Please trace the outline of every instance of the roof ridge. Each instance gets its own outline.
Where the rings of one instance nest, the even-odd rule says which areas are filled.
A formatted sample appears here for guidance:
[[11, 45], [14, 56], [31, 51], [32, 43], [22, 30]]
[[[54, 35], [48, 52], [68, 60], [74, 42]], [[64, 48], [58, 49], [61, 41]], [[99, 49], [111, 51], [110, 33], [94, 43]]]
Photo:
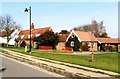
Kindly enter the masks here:
[[96, 38], [99, 39], [120, 39], [118, 38]]
[[[43, 27], [39, 28], [34, 28], [37, 29], [48, 28], [52, 28], [50, 27]], [[22, 29], [24, 30], [20, 30], [23, 31], [29, 31], [29, 29]]]
[[34, 28], [37, 29], [48, 28], [52, 28], [50, 27], [42, 27], [38, 28]]

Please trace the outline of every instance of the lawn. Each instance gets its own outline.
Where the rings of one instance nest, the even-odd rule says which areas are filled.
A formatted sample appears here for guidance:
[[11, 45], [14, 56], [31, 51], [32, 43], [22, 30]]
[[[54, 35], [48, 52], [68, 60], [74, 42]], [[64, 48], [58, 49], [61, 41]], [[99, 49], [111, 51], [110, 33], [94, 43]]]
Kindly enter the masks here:
[[[120, 69], [118, 69], [118, 55], [120, 59], [120, 53], [115, 53], [117, 52], [112, 53], [108, 53], [104, 54], [94, 55], [94, 62], [89, 62], [89, 61], [91, 58], [90, 54], [89, 56], [79, 56], [64, 54], [57, 54], [54, 52], [55, 53], [50, 53], [44, 52], [44, 53], [36, 49], [32, 49], [32, 51], [33, 51], [31, 55], [39, 57], [50, 59], [64, 62], [75, 64], [89, 67], [97, 68], [111, 71], [120, 73]], [[9, 47], [5, 49], [8, 49], [18, 52], [25, 54], [28, 54], [30, 55], [27, 51], [26, 53], [24, 52], [24, 48], [12, 47]]]

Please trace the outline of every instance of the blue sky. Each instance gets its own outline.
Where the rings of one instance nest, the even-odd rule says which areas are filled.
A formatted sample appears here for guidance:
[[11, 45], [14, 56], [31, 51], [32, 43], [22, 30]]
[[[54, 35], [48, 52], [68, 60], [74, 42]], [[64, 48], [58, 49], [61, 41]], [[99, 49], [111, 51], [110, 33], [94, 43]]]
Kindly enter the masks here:
[[3, 2], [2, 5], [2, 12], [0, 12], [0, 15], [4, 15], [8, 14], [12, 16], [12, 17], [17, 23], [21, 25], [22, 29], [29, 29], [29, 17], [28, 13], [26, 13], [25, 14], [24, 9], [30, 6], [32, 7], [32, 21], [35, 25], [35, 28], [45, 27], [47, 26], [51, 26], [55, 32], [58, 32], [62, 30], [63, 29], [70, 30], [74, 27], [76, 27], [82, 25], [91, 23], [92, 20], [97, 20], [98, 22], [103, 21], [105, 26], [106, 26], [106, 30], [110, 37], [114, 37], [114, 38], [118, 37], [118, 3], [116, 2]]

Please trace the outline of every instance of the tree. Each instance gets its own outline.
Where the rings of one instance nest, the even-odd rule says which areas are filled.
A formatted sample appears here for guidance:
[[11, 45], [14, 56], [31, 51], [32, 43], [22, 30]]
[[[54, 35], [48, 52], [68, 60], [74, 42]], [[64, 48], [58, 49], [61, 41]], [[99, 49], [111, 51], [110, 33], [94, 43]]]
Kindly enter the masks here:
[[7, 45], [8, 47], [8, 43], [10, 39], [10, 36], [11, 32], [16, 24], [15, 20], [14, 22], [11, 16], [9, 15], [5, 15], [7, 16], [0, 16], [0, 27], [1, 31], [0, 29], [1, 32], [4, 31], [2, 35], [2, 36], [6, 36], [7, 38]]
[[66, 30], [60, 30], [62, 31], [58, 34], [69, 34], [70, 32]]
[[101, 34], [100, 37], [103, 38], [109, 38], [107, 33], [105, 32]]
[[39, 36], [40, 37], [35, 37], [34, 40], [35, 41], [40, 45], [48, 46], [52, 46], [55, 50], [56, 44], [57, 44], [59, 40], [59, 36], [57, 34], [53, 34], [55, 33], [50, 31], [48, 32], [46, 32]]
[[100, 33], [100, 28], [99, 30], [100, 26], [98, 22], [97, 24], [97, 21], [93, 20], [95, 21], [92, 21], [91, 28], [93, 30], [91, 30], [93, 34], [97, 37], [99, 37]]
[[99, 37], [104, 33], [106, 33], [107, 35], [105, 28], [106, 27], [102, 24], [104, 24], [102, 20], [99, 24], [96, 20], [94, 20], [90, 23], [92, 24], [88, 24], [77, 27], [75, 27], [72, 29], [81, 31], [90, 32], [92, 33], [96, 36], [94, 37]]

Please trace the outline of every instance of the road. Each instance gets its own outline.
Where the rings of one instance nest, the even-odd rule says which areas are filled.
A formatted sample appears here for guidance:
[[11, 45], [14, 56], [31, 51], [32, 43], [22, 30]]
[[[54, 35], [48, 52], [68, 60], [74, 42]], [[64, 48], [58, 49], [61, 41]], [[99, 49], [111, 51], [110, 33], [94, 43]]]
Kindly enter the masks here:
[[2, 73], [2, 76], [5, 77], [55, 77], [55, 73], [53, 76], [53, 72], [51, 75], [51, 72], [49, 72], [39, 68], [40, 69], [33, 67], [35, 66], [29, 66], [21, 63], [12, 59], [4, 57], [2, 57], [2, 68], [4, 68], [2, 72], [1, 71], [0, 73]]

